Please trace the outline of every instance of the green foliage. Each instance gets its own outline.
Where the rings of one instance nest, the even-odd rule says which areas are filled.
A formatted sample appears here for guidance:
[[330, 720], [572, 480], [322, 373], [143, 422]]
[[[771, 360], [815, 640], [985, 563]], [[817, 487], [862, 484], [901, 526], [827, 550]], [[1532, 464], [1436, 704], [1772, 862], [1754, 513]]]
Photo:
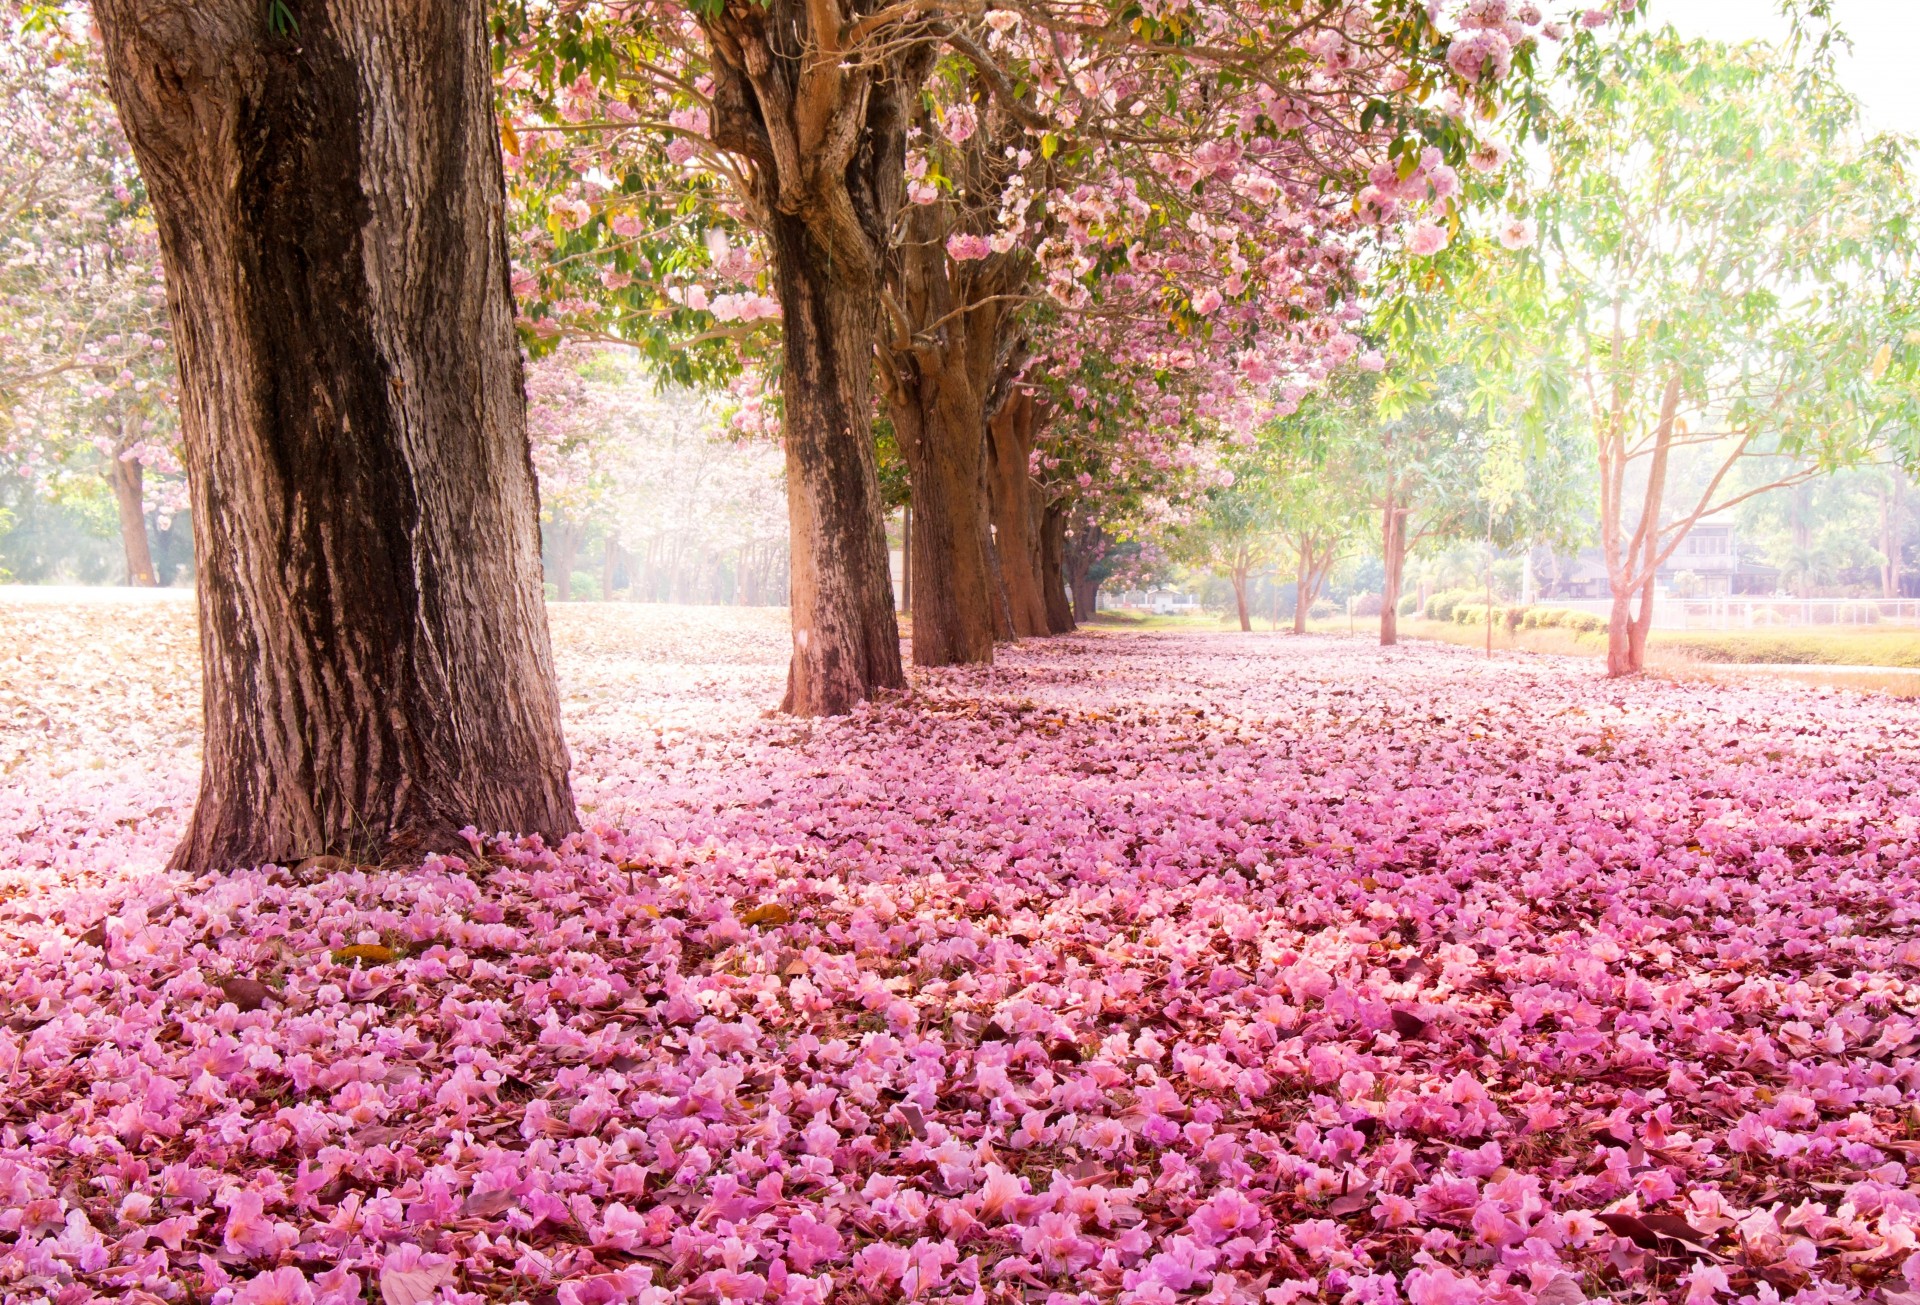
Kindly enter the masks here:
[[1461, 604], [1484, 598], [1484, 594], [1469, 590], [1444, 590], [1430, 595], [1422, 614], [1428, 620], [1448, 621], [1454, 619], [1455, 611]]

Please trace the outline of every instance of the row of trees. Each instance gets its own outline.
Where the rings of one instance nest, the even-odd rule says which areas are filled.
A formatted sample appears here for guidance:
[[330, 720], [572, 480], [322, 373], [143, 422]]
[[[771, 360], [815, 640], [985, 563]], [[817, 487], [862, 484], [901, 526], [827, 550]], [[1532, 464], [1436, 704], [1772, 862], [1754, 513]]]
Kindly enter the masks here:
[[458, 844], [465, 825], [564, 834], [575, 826], [540, 593], [540, 544], [520, 326], [537, 354], [570, 338], [617, 341], [683, 383], [748, 379], [785, 449], [794, 643], [786, 708], [835, 712], [902, 680], [882, 535], [876, 415], [886, 424], [912, 486], [916, 659], [929, 663], [990, 658], [994, 634], [1034, 628], [1078, 556], [1093, 567], [1115, 510], [1151, 523], [1220, 471], [1208, 445], [1241, 437], [1360, 355], [1357, 267], [1416, 221], [1450, 221], [1468, 160], [1499, 161], [1471, 130], [1506, 78], [1530, 74], [1542, 45], [1568, 36], [1527, 4], [1318, 1], [1284, 5], [1075, 5], [725, 1], [500, 5], [489, 24], [478, 0], [423, 6], [380, 0], [213, 1], [97, 0], [92, 10], [113, 98], [139, 166], [164, 266], [196, 553], [207, 723], [201, 798], [178, 864], [195, 869], [329, 852], [401, 856]]
[[[1500, 546], [1597, 542], [1613, 594], [1609, 672], [1627, 674], [1643, 667], [1657, 574], [1698, 521], [1784, 489], [1809, 502], [1814, 480], [1842, 468], [1911, 459], [1920, 376], [1920, 297], [1915, 296], [1915, 199], [1906, 141], [1868, 137], [1832, 65], [1832, 35], [1801, 30], [1788, 51], [1686, 42], [1667, 30], [1571, 47], [1528, 163], [1538, 224], [1511, 220], [1477, 239], [1431, 240], [1387, 269], [1370, 328], [1393, 359], [1388, 372], [1322, 388], [1240, 459], [1240, 477], [1177, 535], [1191, 558], [1210, 560], [1237, 581], [1281, 551], [1299, 559], [1303, 595], [1328, 545], [1368, 514], [1384, 572], [1381, 641], [1391, 642], [1408, 549], [1478, 537]], [[1900, 513], [1889, 489], [1880, 525], [1891, 541]], [[1524, 257], [1492, 257], [1492, 243], [1531, 247]]]

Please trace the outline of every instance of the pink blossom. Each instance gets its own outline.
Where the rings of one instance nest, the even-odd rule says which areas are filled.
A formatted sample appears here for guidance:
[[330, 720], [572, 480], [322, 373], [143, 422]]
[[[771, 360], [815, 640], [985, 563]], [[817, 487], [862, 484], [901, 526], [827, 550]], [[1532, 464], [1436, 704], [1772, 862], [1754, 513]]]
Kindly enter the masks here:
[[1451, 237], [1446, 227], [1431, 221], [1421, 221], [1414, 227], [1407, 240], [1408, 251], [1418, 257], [1430, 256], [1445, 249]]
[[1506, 222], [1501, 228], [1499, 234], [1500, 243], [1507, 249], [1516, 250], [1531, 246], [1537, 238], [1537, 225], [1534, 219], [1516, 217]]

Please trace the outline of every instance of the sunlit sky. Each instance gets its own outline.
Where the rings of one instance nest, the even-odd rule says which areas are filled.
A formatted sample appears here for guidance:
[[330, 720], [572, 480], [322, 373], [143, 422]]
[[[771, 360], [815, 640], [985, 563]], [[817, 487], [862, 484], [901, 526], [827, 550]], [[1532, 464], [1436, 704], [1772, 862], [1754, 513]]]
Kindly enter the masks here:
[[[1920, 136], [1920, 72], [1916, 68], [1916, 55], [1920, 55], [1920, 0], [1833, 0], [1834, 11], [1854, 46], [1841, 65], [1843, 79], [1865, 105], [1870, 126]], [[1647, 14], [1656, 22], [1675, 24], [1684, 34], [1732, 41], [1780, 36], [1787, 30], [1774, 0], [1647, 0]]]

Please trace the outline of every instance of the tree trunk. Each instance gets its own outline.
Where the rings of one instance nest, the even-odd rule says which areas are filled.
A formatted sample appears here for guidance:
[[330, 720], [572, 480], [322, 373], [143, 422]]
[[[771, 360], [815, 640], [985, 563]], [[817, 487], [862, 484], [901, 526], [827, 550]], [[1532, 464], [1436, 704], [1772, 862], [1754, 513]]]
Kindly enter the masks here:
[[1230, 570], [1230, 579], [1234, 591], [1239, 624], [1241, 632], [1252, 632], [1247, 590], [1248, 580], [1248, 568], [1244, 566], [1236, 566]]
[[554, 559], [553, 568], [557, 602], [571, 602], [571, 582], [577, 558], [581, 532], [570, 523], [557, 518], [552, 525]]
[[601, 593], [601, 601], [611, 601], [615, 590], [615, 583], [619, 554], [619, 546], [616, 532], [609, 529], [604, 541], [603, 566]]
[[1307, 628], [1307, 615], [1312, 599], [1309, 591], [1313, 572], [1313, 557], [1311, 541], [1303, 539], [1299, 545], [1296, 584], [1296, 598], [1294, 606], [1292, 632], [1296, 635], [1305, 635]]
[[114, 457], [109, 462], [107, 478], [115, 496], [126, 564], [127, 585], [138, 587], [155, 587], [157, 583], [145, 518], [143, 486], [144, 472], [143, 465], [136, 460]]
[[1042, 512], [1040, 530], [1040, 574], [1049, 632], [1053, 634], [1071, 633], [1075, 630], [1074, 612], [1068, 598], [1065, 574], [1066, 542], [1066, 511], [1063, 504], [1049, 503]]
[[1896, 468], [1889, 471], [1889, 484], [1882, 501], [1881, 513], [1882, 591], [1884, 599], [1896, 599], [1900, 597], [1900, 556], [1904, 478], [1901, 471]]
[[1385, 497], [1382, 514], [1383, 583], [1379, 641], [1381, 646], [1396, 646], [1398, 637], [1398, 607], [1401, 599], [1406, 551], [1405, 521], [1407, 512], [1399, 503], [1395, 487], [1390, 483]]
[[913, 513], [911, 501], [903, 509], [903, 523], [902, 534], [903, 546], [900, 609], [905, 612], [912, 612], [912, 570], [913, 550], [912, 545]]
[[932, 41], [906, 41], [874, 58], [839, 59], [848, 19], [841, 9], [786, 0], [718, 0], [696, 16], [707, 39], [711, 138], [716, 145], [750, 160], [746, 185], [762, 222], [783, 315], [781, 374], [790, 533], [788, 588], [794, 643], [783, 710], [806, 716], [842, 714], [878, 690], [904, 686], [872, 432], [872, 372], [883, 263], [905, 195], [906, 104], [933, 65]]
[[896, 392], [889, 409], [912, 486], [914, 501], [912, 658], [915, 665], [931, 667], [992, 661], [994, 638], [993, 587], [987, 559], [987, 517], [980, 492], [985, 416], [964, 385], [950, 385], [938, 376], [923, 372]]
[[783, 372], [784, 428], [791, 541], [790, 592], [794, 648], [782, 710], [804, 716], [843, 714], [878, 690], [904, 687], [871, 428], [872, 341], [876, 306], [873, 293], [836, 274], [833, 259], [802, 220], [776, 211], [769, 218], [769, 241], [783, 314]]
[[1631, 606], [1631, 592], [1616, 590], [1612, 595], [1608, 632], [1607, 675], [1614, 678], [1635, 674], [1641, 669], [1641, 661], [1635, 654], [1633, 635], [1634, 624]]
[[1804, 482], [1793, 490], [1790, 499], [1790, 521], [1792, 542], [1797, 562], [1797, 573], [1795, 583], [1795, 596], [1804, 601], [1811, 596], [1812, 535], [1811, 484]]
[[1066, 570], [1072, 599], [1072, 615], [1077, 622], [1091, 622], [1097, 610], [1097, 595], [1100, 582], [1092, 573], [1105, 554], [1107, 539], [1104, 530], [1096, 523], [1086, 523], [1067, 540], [1065, 555]]
[[989, 423], [989, 476], [991, 516], [1014, 630], [1019, 638], [1052, 634], [1045, 597], [1040, 540], [1033, 507], [1034, 490], [1029, 470], [1035, 401], [1022, 392], [1011, 395]]
[[192, 873], [330, 854], [399, 859], [464, 848], [463, 827], [563, 836], [577, 829], [540, 584], [537, 502], [508, 280], [504, 194], [484, 6], [477, 1], [312, 0], [296, 5], [298, 30], [275, 34], [257, 0], [99, 0], [94, 6], [114, 96], [156, 211], [181, 377], [182, 423], [197, 555], [205, 730], [199, 803], [173, 864]]

